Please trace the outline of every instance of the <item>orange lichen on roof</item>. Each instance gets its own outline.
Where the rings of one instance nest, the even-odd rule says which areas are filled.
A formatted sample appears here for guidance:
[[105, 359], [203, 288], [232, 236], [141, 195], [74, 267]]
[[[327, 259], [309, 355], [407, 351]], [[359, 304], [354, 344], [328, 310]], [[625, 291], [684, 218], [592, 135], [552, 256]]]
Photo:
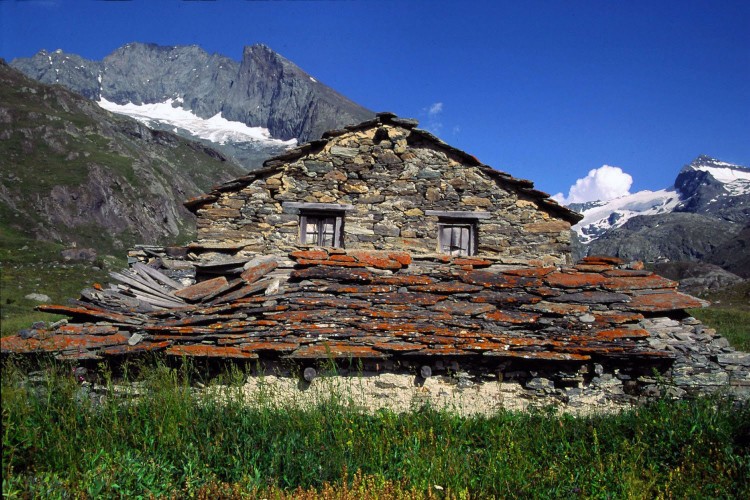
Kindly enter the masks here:
[[553, 272], [544, 277], [546, 283], [551, 287], [570, 288], [594, 288], [605, 283], [606, 279], [599, 274], [594, 273], [572, 272]]
[[168, 355], [177, 356], [200, 357], [236, 358], [241, 359], [256, 359], [259, 357], [256, 353], [245, 350], [241, 348], [228, 346], [218, 346], [202, 344], [194, 344], [192, 345], [178, 345], [170, 347], [166, 352]]
[[[460, 357], [465, 360], [494, 359], [581, 362], [600, 356], [621, 359], [670, 359], [671, 353], [649, 347], [649, 332], [640, 325], [645, 313], [666, 312], [704, 305], [702, 301], [675, 291], [676, 283], [645, 271], [617, 267], [618, 262], [603, 258], [586, 259], [578, 270], [547, 267], [494, 268], [493, 262], [481, 270], [464, 270], [463, 266], [487, 265], [479, 259], [435, 256], [432, 261], [423, 256], [416, 262], [402, 252], [349, 251], [341, 249], [315, 249], [293, 252], [288, 256], [298, 265], [284, 274], [274, 259], [257, 260], [241, 271], [245, 279], [228, 280], [224, 275], [176, 292], [196, 302], [146, 313], [78, 301], [72, 306], [40, 306], [40, 310], [69, 314], [72, 322], [52, 328], [35, 328], [1, 340], [2, 353], [50, 353], [68, 359], [98, 359], [99, 355], [122, 356], [163, 349], [168, 355], [240, 359], [287, 356], [291, 359], [435, 357]], [[268, 296], [265, 291], [272, 281], [267, 276], [272, 272], [285, 283]]]
[[628, 310], [634, 311], [649, 312], [670, 311], [704, 307], [707, 303], [704, 301], [682, 293], [671, 290], [645, 294], [638, 294], [633, 296], [631, 302], [623, 306]]

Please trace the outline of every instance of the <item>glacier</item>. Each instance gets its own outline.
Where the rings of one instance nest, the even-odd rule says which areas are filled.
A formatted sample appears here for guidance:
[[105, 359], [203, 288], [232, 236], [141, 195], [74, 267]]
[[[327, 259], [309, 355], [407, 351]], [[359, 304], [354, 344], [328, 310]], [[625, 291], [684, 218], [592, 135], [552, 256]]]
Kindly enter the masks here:
[[122, 105], [109, 101], [103, 96], [97, 103], [103, 108], [111, 112], [128, 116], [148, 125], [155, 121], [173, 128], [181, 129], [193, 136], [223, 145], [229, 142], [253, 142], [275, 147], [294, 147], [297, 143], [297, 139], [292, 139], [285, 141], [273, 138], [268, 129], [261, 127], [251, 127], [241, 122], [227, 120], [219, 113], [210, 118], [206, 119], [200, 117], [180, 106], [181, 99], [168, 99], [164, 102], [138, 105], [131, 103]]

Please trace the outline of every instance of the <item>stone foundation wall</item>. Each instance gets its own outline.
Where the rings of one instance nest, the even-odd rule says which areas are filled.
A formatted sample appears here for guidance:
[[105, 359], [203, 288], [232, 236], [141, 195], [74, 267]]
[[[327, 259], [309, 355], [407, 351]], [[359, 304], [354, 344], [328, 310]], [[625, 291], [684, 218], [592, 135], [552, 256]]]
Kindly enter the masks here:
[[345, 216], [344, 247], [350, 249], [402, 250], [415, 254], [427, 254], [437, 252], [438, 216], [425, 214], [428, 210], [447, 211], [490, 212], [490, 217], [478, 220], [478, 255], [502, 256], [507, 263], [565, 264], [570, 258], [570, 223], [553, 214], [539, 202], [539, 198], [518, 189], [513, 182], [529, 187], [530, 183], [513, 179], [504, 183], [495, 178], [504, 175], [477, 164], [472, 165], [459, 155], [437, 145], [423, 133], [393, 124], [382, 124], [376, 128], [348, 132], [328, 140], [316, 150], [268, 169], [244, 185], [234, 185], [217, 194], [215, 201], [202, 205], [197, 211], [198, 240], [191, 248], [197, 252], [232, 249], [242, 255], [287, 252], [303, 248], [299, 243], [299, 214], [283, 206], [284, 202], [351, 205]]
[[639, 326], [650, 332], [648, 343], [655, 349], [666, 349], [674, 354], [674, 363], [660, 367], [643, 365], [637, 362], [610, 364], [595, 362], [574, 365], [546, 364], [542, 361], [526, 364], [510, 363], [484, 367], [458, 361], [431, 363], [433, 377], [424, 378], [420, 374], [421, 362], [366, 362], [352, 369], [341, 363], [335, 372], [325, 368], [309, 383], [287, 365], [271, 365], [248, 377], [242, 391], [250, 399], [261, 397], [282, 404], [314, 404], [333, 396], [366, 411], [375, 411], [382, 408], [403, 412], [426, 405], [467, 415], [480, 414], [489, 415], [501, 409], [516, 410], [545, 407], [553, 407], [563, 412], [575, 414], [606, 413], [618, 411], [661, 398], [676, 399], [703, 397], [711, 395], [736, 401], [747, 401], [750, 397], [750, 353], [735, 351], [724, 338], [691, 316], [678, 321], [663, 315], [641, 319]]
[[[693, 352], [680, 355], [673, 366], [660, 372], [643, 370], [636, 366], [614, 367], [591, 362], [574, 368], [539, 364], [532, 367], [501, 367], [495, 370], [478, 370], [471, 367], [447, 364], [433, 376], [426, 378], [419, 375], [419, 366], [393, 371], [393, 367], [368, 363], [353, 369], [339, 367], [336, 372], [325, 371], [308, 383], [294, 370], [274, 368], [249, 376], [242, 390], [248, 400], [257, 399], [282, 404], [310, 405], [335, 398], [368, 412], [385, 409], [402, 413], [426, 405], [467, 415], [481, 414], [490, 415], [499, 410], [527, 410], [531, 408], [553, 407], [560, 411], [575, 414], [607, 413], [619, 411], [661, 398], [680, 399], [712, 395], [737, 401], [750, 400], [750, 354], [733, 351], [722, 338], [692, 318], [680, 322], [661, 317], [644, 321], [643, 326], [661, 331], [661, 341], [670, 343], [677, 349]], [[704, 338], [688, 345], [678, 338], [687, 336]]]

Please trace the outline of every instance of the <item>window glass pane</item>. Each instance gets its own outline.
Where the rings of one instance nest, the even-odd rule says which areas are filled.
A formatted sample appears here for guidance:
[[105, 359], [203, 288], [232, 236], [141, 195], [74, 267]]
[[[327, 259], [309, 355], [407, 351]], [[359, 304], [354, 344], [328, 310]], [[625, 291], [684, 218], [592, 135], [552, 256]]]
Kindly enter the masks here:
[[319, 239], [318, 246], [332, 247], [334, 246], [335, 236], [335, 218], [329, 217], [320, 219], [319, 224], [320, 230], [319, 235]]
[[450, 253], [451, 227], [444, 225], [439, 225], [439, 237], [440, 251], [443, 253]]
[[453, 241], [454, 252], [458, 255], [468, 255], [469, 237], [469, 232], [468, 227], [463, 226], [454, 228], [454, 243]]
[[319, 224], [319, 218], [311, 216], [307, 217], [306, 233], [304, 243], [307, 244], [311, 244], [315, 245], [318, 244]]
[[451, 232], [450, 253], [453, 255], [466, 255], [468, 250], [468, 228], [461, 226], [455, 226], [451, 228]]

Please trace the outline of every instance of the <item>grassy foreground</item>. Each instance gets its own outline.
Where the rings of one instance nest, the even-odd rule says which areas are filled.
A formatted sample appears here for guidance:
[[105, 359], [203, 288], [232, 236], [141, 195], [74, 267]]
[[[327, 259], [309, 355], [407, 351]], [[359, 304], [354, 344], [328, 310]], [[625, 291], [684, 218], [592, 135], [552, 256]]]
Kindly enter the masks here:
[[721, 335], [725, 337], [736, 350], [750, 351], [750, 279], [725, 289], [702, 297], [710, 301], [712, 306], [704, 309], [690, 309], [690, 314], [709, 326], [716, 329]]
[[95, 282], [108, 283], [108, 269], [120, 269], [126, 265], [126, 260], [104, 255], [93, 262], [64, 262], [59, 253], [65, 247], [59, 244], [33, 240], [8, 227], [0, 221], [0, 336], [12, 335], [38, 321], [53, 322], [64, 317], [35, 311], [34, 307], [41, 303], [26, 298], [27, 294], [37, 293], [47, 295], [53, 303], [66, 304], [69, 298], [78, 298], [81, 290]]
[[222, 391], [192, 391], [183, 372], [160, 365], [141, 380], [142, 395], [136, 399], [94, 397], [62, 368], [49, 368], [39, 382], [29, 383], [15, 364], [6, 363], [2, 371], [3, 498], [28, 497], [235, 497], [385, 498], [554, 497], [650, 498], [661, 497], [750, 497], [750, 407], [731, 408], [721, 401], [661, 402], [617, 415], [574, 418], [544, 410], [528, 413], [501, 412], [494, 416], [464, 418], [422, 407], [404, 415], [384, 411], [369, 415], [358, 412], [340, 394], [309, 408], [275, 406], [267, 395], [259, 394], [249, 400], [241, 392], [242, 373], [234, 373], [235, 384]]

